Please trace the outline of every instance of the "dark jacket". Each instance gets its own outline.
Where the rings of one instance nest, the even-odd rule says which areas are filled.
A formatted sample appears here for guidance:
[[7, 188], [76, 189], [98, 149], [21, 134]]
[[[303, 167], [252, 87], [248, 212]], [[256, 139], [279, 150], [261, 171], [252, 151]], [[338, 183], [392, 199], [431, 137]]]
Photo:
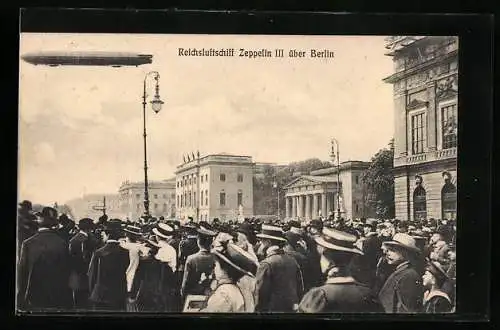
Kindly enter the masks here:
[[57, 235], [56, 231], [49, 229], [43, 229], [25, 241], [24, 241], [21, 248], [21, 252], [18, 269], [18, 301], [20, 309], [25, 310], [44, 310], [52, 308], [60, 310], [64, 310], [70, 308], [72, 303], [71, 292], [69, 286], [69, 280], [70, 268], [68, 248], [65, 241]]
[[433, 314], [438, 313], [450, 313], [453, 307], [450, 298], [446, 294], [440, 291], [434, 291], [427, 295], [426, 299], [424, 303], [424, 312]]
[[215, 263], [215, 256], [207, 250], [203, 249], [196, 253], [188, 256], [186, 261], [181, 289], [181, 296], [185, 298], [188, 295], [209, 295], [211, 279]]
[[89, 288], [91, 293], [90, 300], [96, 305], [102, 308], [112, 310], [124, 310], [127, 292], [126, 277], [125, 273], [129, 265], [129, 251], [121, 247], [117, 241], [108, 241], [103, 247], [95, 251], [91, 260], [88, 273], [89, 281]]
[[28, 212], [18, 211], [18, 221], [17, 228], [18, 234], [17, 238], [18, 242], [18, 253], [20, 253], [22, 243], [27, 239], [31, 237], [37, 233], [38, 226], [36, 222], [36, 217]]
[[375, 235], [372, 235], [365, 238], [362, 243], [363, 255], [357, 255], [353, 257], [350, 268], [353, 275], [356, 280], [371, 287], [375, 287], [377, 266], [379, 260], [382, 256], [382, 252], [381, 247], [382, 243], [379, 237]]
[[324, 286], [314, 288], [306, 294], [299, 305], [298, 311], [302, 313], [383, 313], [384, 310], [376, 298], [372, 294], [372, 290], [367, 286], [356, 281], [352, 278], [333, 277], [327, 279]]
[[396, 267], [396, 269], [388, 278], [378, 294], [379, 299], [384, 308], [386, 313], [414, 313], [422, 311], [422, 306], [423, 290], [421, 277], [418, 273], [408, 262], [404, 262]]
[[254, 294], [256, 304], [255, 309], [258, 312], [292, 312], [295, 306], [300, 300], [299, 298], [302, 287], [300, 271], [299, 266], [292, 256], [285, 254], [281, 248], [273, 252], [269, 253], [267, 257], [261, 262], [257, 270], [256, 279], [256, 286]]
[[98, 245], [97, 239], [91, 234], [87, 234], [79, 232], [69, 241], [69, 250], [71, 261], [71, 266], [70, 287], [75, 291], [88, 291], [88, 278], [87, 274], [92, 256]]
[[310, 274], [307, 275], [310, 280], [310, 287], [320, 286], [324, 283], [325, 279], [321, 269], [320, 262], [320, 256], [317, 250], [317, 244], [313, 237], [306, 234], [304, 237], [308, 250], [306, 255], [309, 262], [309, 268]]
[[188, 237], [181, 240], [179, 244], [178, 255], [178, 266], [180, 271], [183, 271], [186, 264], [187, 257], [198, 252], [199, 248], [197, 244], [197, 240], [196, 236], [188, 236]]
[[295, 250], [290, 246], [286, 246], [284, 249], [285, 253], [293, 257], [299, 266], [301, 273], [302, 285], [302, 289], [299, 293], [300, 300], [306, 292], [312, 287], [311, 274], [310, 266], [309, 261], [305, 255]]

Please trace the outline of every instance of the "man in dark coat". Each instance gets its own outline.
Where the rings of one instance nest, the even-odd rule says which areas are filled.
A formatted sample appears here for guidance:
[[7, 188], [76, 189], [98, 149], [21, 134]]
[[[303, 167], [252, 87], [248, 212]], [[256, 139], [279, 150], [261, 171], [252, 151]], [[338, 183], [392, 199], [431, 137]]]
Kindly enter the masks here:
[[184, 271], [184, 267], [188, 256], [194, 254], [200, 250], [197, 243], [197, 228], [193, 223], [189, 223], [182, 227], [186, 235], [180, 240], [178, 251], [179, 264], [179, 270], [181, 273]]
[[119, 241], [122, 235], [121, 230], [121, 221], [112, 219], [107, 222], [103, 235], [105, 241], [105, 245], [94, 253], [91, 260], [88, 273], [89, 280], [90, 300], [95, 310], [121, 311], [125, 311], [125, 304], [127, 296], [127, 290], [126, 271], [129, 265], [129, 251], [121, 247]]
[[375, 286], [377, 266], [378, 262], [382, 256], [382, 252], [381, 248], [382, 242], [376, 232], [376, 223], [370, 219], [364, 223], [364, 237], [361, 241], [363, 254], [353, 256], [351, 266], [351, 270], [353, 273], [354, 278], [360, 282], [368, 285], [368, 286], [373, 288]]
[[54, 229], [57, 225], [57, 212], [54, 208], [48, 207], [44, 207], [40, 215], [41, 219], [39, 223], [40, 228], [36, 234], [23, 242], [21, 249], [21, 253], [18, 268], [18, 305], [21, 310], [33, 311], [60, 310], [68, 310], [71, 306], [71, 292], [68, 284], [70, 271], [69, 255], [67, 246], [65, 241], [58, 235]]
[[210, 285], [212, 280], [214, 267], [215, 267], [215, 256], [210, 252], [213, 239], [217, 234], [207, 222], [197, 229], [198, 235], [197, 242], [199, 249], [199, 251], [188, 256], [186, 260], [181, 288], [181, 294], [182, 300], [183, 302], [188, 295], [210, 295]]
[[310, 265], [310, 273], [311, 287], [315, 287], [323, 284], [324, 278], [320, 266], [320, 255], [317, 250], [317, 244], [315, 238], [320, 237], [323, 227], [323, 223], [319, 220], [313, 220], [308, 228], [308, 232], [303, 235], [303, 238], [306, 243], [307, 249], [307, 253], [306, 255], [309, 261]]
[[89, 283], [87, 273], [92, 256], [99, 244], [98, 240], [91, 232], [94, 226], [92, 219], [88, 218], [83, 218], [78, 222], [79, 232], [69, 241], [69, 249], [71, 260], [71, 267], [70, 286], [73, 292], [73, 301], [75, 309], [86, 309], [88, 306], [88, 299], [90, 294], [88, 286]]
[[386, 258], [387, 262], [391, 265], [396, 266], [394, 272], [387, 278], [378, 295], [380, 301], [383, 306], [386, 313], [417, 313], [422, 311], [423, 289], [421, 276], [414, 267], [414, 263], [417, 258], [420, 251], [416, 245], [415, 239], [407, 234], [399, 233], [394, 236], [392, 241], [384, 242]]
[[311, 273], [309, 261], [306, 255], [302, 252], [302, 248], [298, 242], [301, 240], [301, 236], [299, 234], [289, 231], [285, 233], [285, 237], [288, 243], [284, 247], [284, 252], [289, 255], [293, 257], [299, 266], [301, 273], [303, 287], [301, 293], [300, 291], [299, 298], [301, 299], [303, 295], [312, 287]]
[[350, 275], [349, 266], [351, 260], [354, 255], [361, 255], [362, 251], [355, 246], [356, 236], [335, 229], [325, 228], [320, 238], [315, 238], [322, 251], [322, 262], [321, 267], [326, 276], [326, 281], [322, 286], [311, 289], [303, 298], [298, 308], [299, 312], [306, 313], [366, 313], [383, 312], [383, 308], [374, 296], [371, 290], [367, 285], [357, 282], [354, 277]]
[[261, 261], [258, 267], [256, 277], [256, 283], [254, 295], [255, 307], [255, 312], [293, 312], [298, 305], [303, 287], [300, 268], [294, 258], [284, 252], [283, 247], [287, 243], [281, 228], [269, 225], [262, 225], [261, 233], [256, 236], [261, 239], [265, 248], [265, 259]]
[[19, 204], [18, 213], [18, 222], [17, 226], [18, 234], [17, 241], [18, 239], [18, 253], [20, 253], [21, 247], [23, 241], [37, 233], [38, 226], [36, 222], [36, 217], [33, 213], [32, 204], [29, 200], [25, 200]]

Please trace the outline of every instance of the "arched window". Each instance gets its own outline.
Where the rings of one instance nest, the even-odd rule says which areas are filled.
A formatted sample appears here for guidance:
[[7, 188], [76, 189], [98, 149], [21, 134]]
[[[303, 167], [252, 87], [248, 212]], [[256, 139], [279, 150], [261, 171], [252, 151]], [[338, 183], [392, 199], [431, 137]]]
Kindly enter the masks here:
[[456, 219], [457, 205], [456, 194], [457, 196], [457, 190], [454, 184], [448, 181], [446, 182], [441, 191], [442, 215], [442, 219], [452, 220]]
[[420, 185], [414, 190], [413, 197], [413, 204], [414, 216], [414, 220], [420, 221], [425, 220], [427, 216], [426, 205], [426, 193], [425, 189], [421, 186]]

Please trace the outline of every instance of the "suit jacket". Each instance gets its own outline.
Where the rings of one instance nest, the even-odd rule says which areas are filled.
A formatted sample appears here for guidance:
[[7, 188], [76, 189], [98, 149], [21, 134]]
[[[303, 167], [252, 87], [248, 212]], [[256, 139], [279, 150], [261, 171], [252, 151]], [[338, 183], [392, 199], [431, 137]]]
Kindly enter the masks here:
[[422, 306], [423, 290], [421, 277], [418, 273], [408, 262], [404, 262], [396, 267], [395, 271], [389, 276], [378, 294], [379, 299], [384, 308], [386, 313], [414, 313], [422, 311]]
[[92, 256], [98, 245], [97, 239], [91, 234], [86, 234], [82, 232], [78, 232], [69, 242], [69, 250], [71, 261], [71, 266], [70, 287], [75, 291], [88, 291], [88, 278], [87, 273]]
[[36, 234], [22, 243], [21, 252], [18, 268], [18, 300], [20, 309], [35, 310], [42, 310], [51, 308], [60, 309], [66, 309], [71, 307], [71, 292], [68, 284], [70, 271], [69, 264], [69, 255], [66, 243], [54, 230], [48, 229], [43, 229]]
[[364, 253], [363, 255], [355, 255], [352, 260], [350, 267], [353, 275], [356, 280], [371, 287], [375, 287], [376, 279], [377, 264], [379, 260], [382, 256], [382, 252], [381, 247], [382, 243], [379, 237], [375, 235], [371, 235], [362, 240], [362, 249]]
[[301, 274], [302, 285], [302, 289], [299, 293], [300, 300], [304, 294], [312, 287], [312, 283], [310, 265], [308, 258], [300, 252], [295, 251], [292, 247], [288, 246], [284, 248], [285, 253], [293, 257], [299, 266]]
[[189, 238], [182, 239], [179, 244], [178, 256], [179, 262], [178, 260], [179, 270], [183, 272], [188, 256], [189, 256], [198, 252], [199, 248], [197, 244], [197, 241], [195, 237], [187, 237]]
[[187, 257], [181, 289], [181, 296], [186, 298], [186, 295], [208, 295], [210, 288], [210, 284], [213, 271], [215, 264], [215, 256], [207, 250], [203, 249], [198, 252]]
[[270, 253], [259, 265], [256, 276], [256, 286], [254, 294], [255, 308], [256, 312], [292, 312], [300, 300], [299, 298], [302, 287], [300, 269], [297, 263], [292, 256], [285, 254], [281, 248]]
[[303, 313], [374, 313], [379, 312], [383, 314], [384, 310], [376, 298], [372, 294], [372, 290], [367, 286], [356, 281], [351, 277], [332, 277], [327, 279], [326, 284], [320, 287], [313, 288], [305, 295], [300, 304], [298, 310]]
[[123, 310], [125, 307], [125, 301], [127, 293], [126, 271], [129, 265], [129, 251], [121, 247], [118, 241], [108, 241], [103, 247], [95, 251], [91, 260], [88, 273], [89, 281], [89, 288], [91, 293], [90, 300], [96, 304], [107, 307], [111, 310]]

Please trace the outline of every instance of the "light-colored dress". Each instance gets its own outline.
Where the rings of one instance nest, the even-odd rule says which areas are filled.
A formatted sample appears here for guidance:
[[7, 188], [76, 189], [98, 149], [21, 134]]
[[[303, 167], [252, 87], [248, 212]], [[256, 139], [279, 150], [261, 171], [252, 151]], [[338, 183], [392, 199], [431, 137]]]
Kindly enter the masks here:
[[219, 285], [209, 298], [207, 302], [207, 306], [200, 312], [213, 313], [240, 313], [249, 312], [246, 307], [244, 298], [240, 288], [229, 280], [219, 282]]

